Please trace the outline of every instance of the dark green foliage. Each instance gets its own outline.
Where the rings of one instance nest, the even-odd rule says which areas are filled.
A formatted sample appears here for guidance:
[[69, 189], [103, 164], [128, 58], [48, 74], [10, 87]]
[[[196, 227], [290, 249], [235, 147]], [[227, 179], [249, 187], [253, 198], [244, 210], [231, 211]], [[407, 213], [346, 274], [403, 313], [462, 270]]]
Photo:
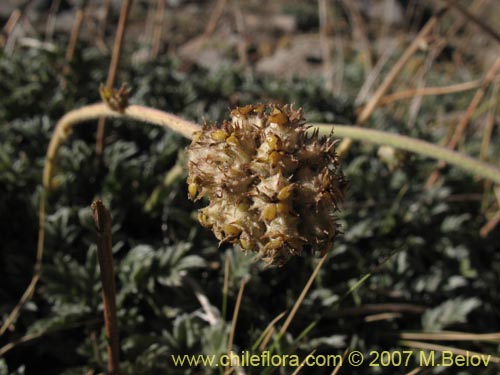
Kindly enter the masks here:
[[[0, 339], [1, 346], [26, 334], [42, 333], [41, 337], [12, 349], [0, 362], [0, 374], [82, 374], [89, 368], [103, 372], [103, 364], [96, 353], [106, 359], [99, 272], [96, 259], [95, 236], [89, 206], [94, 198], [102, 198], [112, 213], [116, 266], [123, 374], [176, 374], [219, 373], [214, 369], [174, 368], [170, 354], [220, 354], [226, 350], [232, 313], [240, 281], [251, 276], [244, 293], [234, 344], [241, 350], [250, 349], [268, 323], [278, 314], [293, 305], [317, 262], [308, 255], [291, 261], [285, 267], [264, 269], [261, 263], [254, 263], [237, 249], [218, 246], [211, 233], [196, 223], [196, 206], [189, 202], [183, 175], [164, 188], [162, 179], [178, 163], [185, 165], [181, 151], [188, 142], [169, 132], [143, 124], [108, 121], [104, 164], [97, 163], [94, 146], [95, 125], [89, 124], [76, 129], [74, 138], [61, 148], [56, 179], [58, 186], [49, 198], [43, 277], [33, 299], [22, 312], [14, 330]], [[485, 221], [480, 212], [480, 202], [463, 200], [458, 197], [479, 192], [481, 187], [472, 179], [452, 169], [446, 184], [425, 192], [422, 185], [434, 164], [413, 156], [402, 167], [391, 172], [370, 145], [355, 146], [344, 164], [351, 186], [340, 218], [344, 232], [279, 348], [279, 352], [304, 355], [315, 348], [321, 353], [341, 353], [353, 339], [358, 350], [385, 350], [398, 347], [397, 332], [436, 329], [493, 332], [500, 330], [500, 291], [495, 286], [500, 278], [499, 230], [482, 240], [477, 233]], [[0, 315], [5, 316], [15, 305], [31, 276], [37, 234], [37, 209], [44, 155], [54, 124], [63, 112], [82, 103], [95, 101], [106, 61], [90, 50], [76, 58], [66, 92], [59, 89], [57, 67], [62, 65], [62, 56], [30, 51], [30, 59], [0, 57], [2, 100], [0, 104], [0, 222], [2, 226], [0, 246]], [[283, 82], [267, 77], [255, 77], [229, 68], [210, 74], [194, 67], [187, 73], [178, 61], [163, 59], [123, 71], [121, 79], [128, 81], [134, 92], [130, 102], [147, 104], [177, 113], [194, 120], [221, 121], [231, 106], [264, 101], [291, 102], [304, 107], [307, 120], [350, 123], [353, 111], [347, 99], [334, 98], [323, 89], [320, 82], [301, 80]], [[404, 302], [419, 307], [393, 320], [365, 322], [363, 305]], [[222, 316], [224, 256], [228, 255], [230, 267], [227, 316]], [[402, 131], [401, 120], [380, 113], [374, 122], [380, 128]], [[442, 137], [439, 129], [429, 129], [418, 123], [416, 128], [403, 131], [435, 141]], [[464, 342], [462, 348], [493, 353], [494, 345]], [[349, 288], [370, 271], [374, 274], [360, 287], [346, 297]], [[357, 373], [407, 373], [396, 369], [360, 369]], [[200, 296], [206, 299], [216, 323], [209, 325], [207, 311], [200, 306]], [[294, 341], [311, 322], [317, 322], [304, 340]], [[248, 369], [247, 373], [261, 373], [262, 369]], [[154, 189], [162, 193], [151, 199]]]

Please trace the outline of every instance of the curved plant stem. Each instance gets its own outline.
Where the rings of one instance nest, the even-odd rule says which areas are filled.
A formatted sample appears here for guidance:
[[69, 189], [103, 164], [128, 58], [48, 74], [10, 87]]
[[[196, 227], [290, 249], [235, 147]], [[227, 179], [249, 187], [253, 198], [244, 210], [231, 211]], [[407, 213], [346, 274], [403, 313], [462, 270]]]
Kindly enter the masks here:
[[318, 127], [320, 132], [324, 134], [330, 134], [333, 129], [336, 137], [345, 138], [350, 138], [355, 140], [368, 142], [381, 145], [386, 145], [432, 158], [437, 160], [441, 160], [460, 168], [472, 175], [476, 175], [494, 182], [500, 185], [500, 168], [465, 155], [434, 144], [402, 135], [381, 131], [344, 125], [335, 125], [334, 127], [330, 124], [309, 124], [313, 127]]
[[[112, 110], [104, 102], [86, 106], [68, 113], [59, 120], [49, 145], [43, 177], [43, 186], [50, 191], [51, 179], [59, 146], [69, 135], [74, 125], [101, 117], [123, 117], [137, 120], [168, 128], [188, 138], [192, 138], [193, 133], [201, 129], [199, 125], [166, 112], [138, 105], [130, 105], [122, 113]], [[334, 128], [336, 137], [345, 138], [351, 138], [355, 140], [364, 141], [381, 145], [386, 145], [412, 152], [438, 160], [442, 160], [458, 167], [473, 175], [476, 175], [500, 184], [500, 168], [434, 144], [398, 134], [346, 125], [318, 124], [312, 123], [310, 127], [318, 127], [321, 133], [329, 135]]]
[[[106, 103], [97, 103], [74, 110], [68, 113], [59, 120], [49, 145], [47, 152], [43, 175], [43, 192], [40, 199], [39, 214], [39, 229], [36, 260], [32, 280], [17, 305], [11, 312], [0, 328], [0, 336], [14, 323], [21, 309], [33, 294], [40, 277], [44, 243], [45, 204], [47, 194], [50, 190], [52, 176], [60, 144], [70, 135], [72, 126], [102, 117], [129, 118], [168, 128], [188, 138], [192, 138], [193, 134], [201, 129], [199, 125], [166, 112], [138, 105], [131, 105], [125, 108], [122, 112], [114, 111]], [[335, 133], [337, 137], [369, 142], [381, 145], [387, 145], [443, 161], [456, 166], [471, 174], [476, 175], [500, 184], [500, 168], [433, 144], [397, 134], [345, 125], [335, 125]], [[324, 134], [331, 134], [333, 129], [332, 124], [309, 124], [313, 127], [318, 127], [320, 132]]]
[[71, 111], [61, 118], [57, 124], [49, 145], [43, 176], [43, 184], [46, 189], [50, 190], [51, 179], [58, 150], [60, 145], [68, 136], [71, 132], [71, 128], [76, 124], [93, 120], [102, 117], [126, 117], [164, 127], [171, 129], [187, 138], [191, 138], [193, 133], [201, 129], [199, 126], [193, 123], [171, 114], [147, 107], [136, 105], [130, 105], [122, 113], [113, 110], [104, 103], [90, 105]]

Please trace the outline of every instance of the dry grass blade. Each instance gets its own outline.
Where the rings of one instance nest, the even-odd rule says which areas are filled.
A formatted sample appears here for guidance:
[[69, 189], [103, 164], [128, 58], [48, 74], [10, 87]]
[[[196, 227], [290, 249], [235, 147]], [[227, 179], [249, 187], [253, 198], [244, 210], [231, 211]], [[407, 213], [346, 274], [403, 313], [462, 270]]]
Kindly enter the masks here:
[[345, 357], [347, 356], [349, 349], [347, 348], [344, 352], [342, 356], [342, 360], [338, 362], [336, 366], [331, 374], [332, 375], [337, 375], [339, 372], [341, 368], [343, 363], [344, 363]]
[[416, 340], [439, 341], [478, 341], [487, 342], [500, 343], [500, 332], [490, 333], [484, 334], [480, 334], [461, 332], [453, 332], [444, 331], [440, 332], [422, 332], [400, 333], [399, 338], [407, 340]]
[[38, 333], [25, 335], [18, 339], [12, 342], [11, 342], [0, 348], [0, 357], [4, 356], [7, 353], [13, 349], [17, 346], [21, 344], [35, 340], [41, 337], [46, 333], [44, 332], [40, 332]]
[[[455, 149], [459, 142], [463, 137], [472, 116], [476, 110], [484, 96], [488, 87], [492, 82], [496, 76], [496, 72], [500, 69], [500, 57], [498, 57], [483, 79], [481, 86], [476, 92], [466, 111], [465, 115], [462, 118], [452, 137], [446, 146], [449, 149]], [[438, 164], [438, 169], [433, 172], [429, 177], [425, 185], [426, 188], [431, 188], [440, 176], [440, 171], [445, 165], [444, 161]]]
[[481, 86], [481, 80], [471, 81], [447, 86], [437, 87], [430, 87], [418, 88], [401, 91], [387, 95], [383, 96], [380, 100], [378, 106], [384, 106], [392, 103], [396, 101], [411, 99], [416, 96], [446, 95], [448, 94], [457, 93], [470, 90], [475, 89]]
[[[422, 39], [426, 37], [434, 28], [437, 24], [438, 21], [447, 9], [445, 8], [437, 12], [424, 26], [393, 67], [382, 83], [373, 95], [369, 101], [363, 108], [359, 114], [356, 123], [360, 126], [364, 124], [372, 114], [381, 99], [387, 91], [399, 74], [403, 69], [405, 65], [418, 49]], [[347, 152], [352, 143], [352, 139], [344, 139], [338, 149], [338, 154], [341, 156]]]
[[496, 226], [500, 224], [500, 211], [499, 211], [490, 219], [489, 219], [487, 223], [481, 228], [480, 232], [480, 236], [484, 238], [488, 236], [488, 235]]
[[210, 17], [202, 37], [205, 38], [209, 37], [215, 30], [217, 26], [217, 24], [224, 10], [227, 0], [217, 0], [217, 1], [213, 10], [211, 13]]
[[114, 264], [112, 250], [112, 241], [111, 230], [112, 226], [111, 217], [109, 212], [101, 201], [97, 200], [92, 203], [92, 215], [95, 223], [97, 238], [97, 249], [98, 259], [101, 271], [102, 292], [104, 309], [104, 317], [107, 341], [108, 363], [107, 367], [108, 371], [111, 375], [117, 375], [119, 372], [119, 338], [117, 314]]
[[8, 19], [2, 30], [2, 34], [5, 34], [5, 36], [8, 36], [13, 30], [22, 16], [22, 10], [19, 8], [17, 8], [13, 10]]
[[277, 322], [281, 320], [286, 314], [286, 310], [278, 315], [267, 325], [262, 334], [263, 336], [264, 334], [264, 338], [262, 342], [259, 347], [259, 351], [263, 352], [267, 346], [274, 332], [274, 328]]
[[[237, 297], [237, 298], [233, 314], [232, 324], [229, 338], [228, 343], [228, 354], [229, 356], [232, 351], [233, 344], [234, 342], [234, 338], [236, 330], [236, 326], [241, 305], [243, 294], [246, 284], [247, 283], [249, 279], [248, 278], [244, 278], [241, 282]], [[231, 367], [229, 365], [225, 372]]]
[[[426, 57], [423, 66], [421, 66], [415, 74], [416, 78], [416, 84], [417, 90], [425, 87], [426, 83], [427, 77], [430, 71], [435, 58], [435, 54], [429, 53]], [[408, 109], [408, 116], [407, 125], [409, 129], [414, 128], [422, 105], [423, 100], [423, 96], [414, 96], [411, 100]]]
[[495, 119], [496, 111], [500, 105], [500, 94], [499, 96], [500, 88], [500, 83], [495, 81], [493, 88], [491, 92], [490, 105], [490, 109], [488, 113], [487, 117], [485, 121], [485, 128], [483, 132], [483, 136], [480, 151], [480, 160], [487, 160], [487, 156], [489, 148], [491, 141], [493, 130], [495, 123]]
[[279, 332], [279, 339], [284, 335], [294, 318], [298, 310], [314, 281], [317, 275], [324, 264], [328, 256], [327, 252], [320, 260], [308, 280], [306, 284], [298, 298], [295, 303], [289, 315], [285, 321]]
[[377, 90], [358, 116], [357, 123], [362, 124], [369, 118], [377, 106], [381, 98], [387, 91], [404, 67], [405, 65], [418, 49], [421, 42], [434, 28], [441, 16], [445, 13], [445, 9], [442, 9], [428, 21], [404, 52], [398, 61], [394, 65], [391, 70]]
[[100, 20], [99, 29], [98, 33], [101, 40], [104, 40], [109, 12], [111, 3], [111, 0], [104, 0], [102, 3], [101, 8], [102, 16]]
[[61, 2], [61, 0], [53, 0], [51, 6], [50, 5], [49, 16], [48, 14], [45, 30], [45, 41], [52, 41], [57, 17], [57, 13], [59, 10]]
[[[123, 0], [114, 44], [112, 53], [112, 57], [108, 74], [106, 85], [108, 89], [112, 88], [114, 84], [118, 68], [125, 32], [126, 25], [132, 1], [133, 0]], [[99, 118], [96, 140], [96, 155], [100, 158], [102, 154], [104, 145], [104, 135], [105, 119], [103, 118]]]
[[375, 83], [379, 77], [385, 65], [393, 54], [396, 48], [396, 43], [383, 51], [381, 55], [378, 59], [374, 67], [370, 70], [363, 83], [354, 101], [354, 105], [358, 106], [365, 102], [370, 94]]
[[381, 314], [376, 314], [365, 316], [364, 321], [368, 323], [381, 321], [386, 320], [391, 320], [403, 317], [401, 313], [379, 313]]
[[367, 37], [367, 33], [361, 13], [359, 6], [356, 2], [346, 0], [342, 0], [343, 7], [347, 9], [348, 16], [353, 30], [353, 38], [356, 43], [357, 40], [361, 47], [361, 52], [363, 56], [362, 62], [365, 72], [366, 77], [372, 69], [372, 56], [370, 48], [370, 44]]
[[237, 45], [238, 54], [239, 58], [239, 62], [243, 65], [248, 64], [248, 44], [247, 31], [244, 14], [239, 0], [232, 0], [232, 5], [236, 27], [237, 32], [240, 39], [239, 43]]
[[161, 44], [161, 39], [163, 30], [163, 26], [165, 17], [165, 0], [157, 0], [155, 19], [154, 23], [155, 23], [153, 35], [153, 44], [150, 55], [151, 58], [154, 59], [158, 56]]
[[342, 32], [337, 22], [336, 21], [333, 25], [334, 52], [335, 50], [333, 66], [335, 67], [334, 71], [333, 80], [333, 84], [332, 91], [335, 96], [340, 96], [344, 89], [345, 63], [346, 56], [344, 52], [345, 48], [344, 44], [344, 40], [342, 36]]
[[484, 96], [488, 87], [494, 79], [498, 70], [500, 70], [500, 57], [498, 57], [493, 65], [490, 69], [486, 74], [481, 86], [476, 93], [469, 106], [467, 109], [466, 113], [463, 117], [450, 142], [447, 146], [449, 148], [454, 149], [462, 138], [472, 116], [474, 112], [477, 108], [480, 102]]
[[498, 42], [500, 42], [500, 33], [491, 26], [487, 24], [482, 20], [478, 17], [473, 14], [461, 5], [455, 0], [445, 0], [451, 7], [457, 10], [464, 16], [469, 20], [478, 26], [484, 31], [492, 37]]
[[422, 367], [418, 367], [413, 370], [407, 373], [406, 375], [415, 375], [421, 372], [423, 368]]
[[227, 307], [227, 302], [229, 286], [229, 273], [230, 267], [229, 256], [227, 253], [225, 257], [224, 268], [223, 290], [222, 292], [223, 296], [222, 315], [222, 319], [224, 320], [226, 319]]
[[[495, 113], [500, 101], [499, 93], [500, 85], [499, 83], [495, 82], [491, 94], [490, 108], [485, 121], [486, 122], [480, 150], [480, 160], [488, 160], [488, 153], [495, 124]], [[495, 192], [497, 196], [497, 211], [480, 230], [480, 236], [484, 238], [500, 223], [500, 194], [496, 188]], [[484, 186], [484, 192], [489, 191], [491, 187], [491, 181], [485, 181]], [[486, 193], [485, 198], [486, 200]]]
[[78, 39], [83, 22], [85, 14], [85, 9], [87, 5], [87, 1], [82, 1], [79, 6], [76, 13], [74, 22], [72, 28], [68, 45], [65, 56], [66, 64], [63, 70], [63, 76], [61, 81], [61, 85], [63, 88], [66, 86], [67, 82], [65, 78], [68, 74], [70, 70], [70, 64], [73, 59]]
[[[143, 34], [141, 38], [141, 42], [142, 42], [146, 45], [151, 45], [152, 47], [153, 42], [154, 26], [156, 25], [152, 22], [145, 22]], [[145, 16], [147, 20], [150, 20], [155, 18], [155, 14], [157, 7], [157, 0], [148, 0], [147, 3], [147, 11], [146, 16]]]
[[317, 351], [315, 350], [314, 350], [310, 352], [304, 359], [292, 374], [292, 375], [296, 375], [305, 367], [306, 361], [308, 357], [308, 356], [312, 355]]
[[498, 210], [488, 221], [480, 230], [480, 234], [482, 237], [486, 237], [489, 233], [491, 231], [499, 224], [500, 224], [500, 185], [499, 185], [494, 188], [494, 189]]
[[25, 335], [7, 344], [0, 348], [0, 357], [2, 357], [10, 351], [20, 345], [36, 340], [45, 336], [59, 332], [65, 331], [85, 326], [89, 327], [94, 326], [101, 323], [103, 321], [100, 319], [92, 319], [85, 321], [68, 324], [63, 327], [46, 331], [38, 332], [30, 334]]
[[446, 346], [417, 341], [407, 340], [400, 340], [400, 345], [407, 347], [432, 351], [445, 352], [450, 352], [456, 355], [466, 355], [473, 356], [471, 355], [481, 356], [485, 356], [489, 357], [489, 362], [497, 364], [500, 364], [500, 357], [495, 356], [488, 354], [481, 353], [463, 349]]
[[[273, 336], [276, 332], [276, 330], [274, 326], [268, 326], [264, 332], [263, 333], [264, 335], [262, 343], [259, 347], [259, 349], [262, 353], [263, 352], [269, 343], [269, 342]], [[283, 316], [285, 315], [284, 313]]]
[[328, 5], [326, 0], [318, 0], [319, 31], [319, 36], [321, 52], [323, 63], [323, 75], [325, 86], [328, 90], [331, 90], [333, 86], [332, 75], [333, 65], [332, 67], [330, 46], [328, 40]]
[[403, 303], [393, 303], [391, 304], [369, 304], [362, 306], [349, 308], [339, 309], [337, 313], [335, 313], [335, 317], [353, 316], [375, 314], [392, 312], [390, 313], [404, 313], [421, 314], [425, 312], [427, 308], [423, 306]]
[[0, 47], [2, 47], [6, 45], [8, 40], [9, 35], [11, 34], [15, 27], [18, 23], [23, 13], [21, 9], [17, 7], [11, 14], [5, 25], [2, 30], [0, 37]]
[[[438, 40], [434, 48], [432, 53], [437, 57], [445, 48], [450, 42], [457, 34], [460, 30], [466, 23], [466, 19], [462, 18], [457, 18], [451, 26], [447, 30], [444, 37], [440, 40]], [[485, 0], [474, 0], [468, 9], [471, 11], [479, 11]]]
[[76, 45], [83, 21], [85, 13], [85, 9], [87, 1], [82, 1], [77, 11], [75, 16], [75, 20], [71, 31], [70, 38], [65, 58], [67, 63], [71, 62], [74, 56], [74, 53], [76, 49]]

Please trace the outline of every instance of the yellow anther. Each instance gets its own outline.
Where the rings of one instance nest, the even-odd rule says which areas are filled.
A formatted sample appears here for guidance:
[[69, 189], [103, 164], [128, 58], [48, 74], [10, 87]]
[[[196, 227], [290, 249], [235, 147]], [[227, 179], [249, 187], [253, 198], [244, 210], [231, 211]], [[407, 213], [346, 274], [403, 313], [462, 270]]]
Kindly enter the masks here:
[[281, 156], [279, 152], [275, 151], [273, 151], [269, 156], [269, 161], [272, 165], [276, 165], [281, 159]]
[[196, 183], [192, 182], [190, 184], [189, 182], [188, 189], [189, 196], [192, 200], [193, 199], [196, 197], [198, 188]]
[[273, 134], [269, 134], [266, 138], [266, 142], [271, 150], [275, 150], [279, 149], [279, 139], [277, 136]]
[[248, 211], [250, 207], [250, 205], [246, 203], [241, 203], [238, 205], [238, 209], [239, 211], [244, 213]]
[[230, 144], [237, 145], [239, 144], [238, 138], [236, 137], [234, 133], [232, 133], [226, 140], [226, 142]]
[[283, 188], [282, 188], [278, 194], [278, 200], [282, 201], [288, 199], [291, 195], [293, 191], [293, 185], [288, 185]]
[[268, 204], [264, 209], [262, 213], [262, 216], [265, 221], [269, 222], [275, 219], [276, 217], [277, 212], [276, 205], [274, 204]]
[[291, 209], [290, 205], [281, 202], [276, 204], [277, 210], [278, 213], [283, 214], [288, 214], [291, 210]]
[[193, 134], [193, 143], [199, 142], [199, 141], [202, 137], [203, 136], [203, 132], [199, 131]]
[[208, 223], [208, 218], [206, 214], [202, 211], [200, 211], [198, 215], [198, 219], [202, 226], [206, 227], [210, 227], [211, 226], [209, 222]]
[[249, 241], [245, 239], [240, 238], [240, 245], [243, 249], [248, 250], [250, 249], [250, 245], [251, 246]]
[[225, 224], [223, 227], [223, 229], [226, 235], [231, 236], [236, 236], [240, 234], [241, 233], [241, 229], [236, 226], [232, 224]]
[[273, 239], [268, 242], [265, 247], [266, 250], [274, 250], [282, 246], [283, 246], [284, 242], [281, 238], [275, 238], [277, 239]]
[[211, 134], [211, 138], [216, 141], [225, 141], [228, 136], [227, 132], [221, 129], [220, 130], [216, 130]]
[[289, 122], [289, 120], [287, 116], [279, 110], [280, 109], [275, 108], [272, 113], [272, 114], [269, 118], [268, 123], [276, 123], [276, 124], [281, 126], [284, 125]]
[[255, 107], [252, 105], [246, 105], [246, 106], [238, 108], [240, 114], [245, 115], [249, 114], [253, 109]]

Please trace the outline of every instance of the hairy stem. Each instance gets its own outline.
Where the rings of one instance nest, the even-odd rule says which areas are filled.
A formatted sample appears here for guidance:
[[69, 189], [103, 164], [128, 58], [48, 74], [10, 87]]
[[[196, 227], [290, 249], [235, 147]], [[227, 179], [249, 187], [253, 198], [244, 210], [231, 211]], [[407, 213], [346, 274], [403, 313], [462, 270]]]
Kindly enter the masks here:
[[322, 134], [330, 134], [333, 128], [336, 136], [342, 138], [349, 138], [381, 145], [386, 145], [432, 158], [437, 160], [441, 160], [460, 168], [472, 175], [476, 175], [494, 182], [500, 185], [500, 168], [468, 156], [431, 143], [406, 136], [382, 131], [343, 125], [336, 125], [333, 127], [329, 124], [309, 124], [313, 127], [318, 127]]
[[96, 119], [102, 117], [125, 117], [172, 129], [187, 138], [191, 138], [193, 133], [201, 128], [198, 125], [171, 114], [147, 107], [136, 105], [130, 105], [123, 112], [113, 111], [106, 103], [97, 103], [80, 108], [69, 112], [59, 120], [49, 145], [46, 158], [43, 177], [43, 184], [46, 189], [50, 190], [51, 180], [59, 147], [64, 140], [69, 136], [74, 125]]
[[[318, 124], [310, 124], [312, 128], [317, 127], [322, 134], [330, 134], [333, 128], [337, 138], [351, 138], [355, 140], [368, 142], [381, 145], [386, 145], [432, 158], [437, 160], [441, 160], [458, 167], [469, 173], [492, 181], [500, 185], [500, 168], [431, 143], [398, 134], [346, 125]], [[192, 138], [193, 133], [200, 130], [200, 126], [187, 120], [166, 112], [138, 105], [130, 105], [122, 113], [113, 110], [103, 103], [99, 103], [73, 110], [60, 119], [50, 143], [47, 153], [47, 159], [44, 171], [43, 183], [45, 188], [49, 190], [55, 162], [60, 144], [68, 137], [74, 125], [101, 117], [125, 117], [172, 129], [187, 138]]]

